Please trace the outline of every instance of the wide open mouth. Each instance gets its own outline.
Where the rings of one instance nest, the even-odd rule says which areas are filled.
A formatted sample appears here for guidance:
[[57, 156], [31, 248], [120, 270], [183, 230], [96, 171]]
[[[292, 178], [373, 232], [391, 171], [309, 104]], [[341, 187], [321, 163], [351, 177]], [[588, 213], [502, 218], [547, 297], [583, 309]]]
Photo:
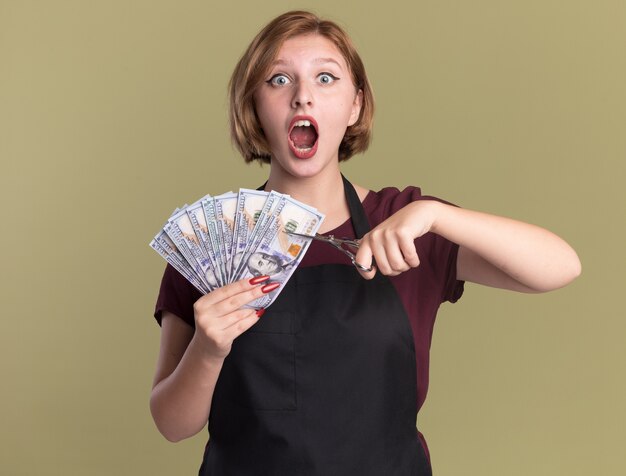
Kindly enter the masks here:
[[289, 133], [289, 141], [291, 149], [300, 157], [307, 158], [316, 148], [318, 138], [317, 125], [314, 119], [310, 117], [305, 118], [299, 117], [295, 117], [291, 125]]

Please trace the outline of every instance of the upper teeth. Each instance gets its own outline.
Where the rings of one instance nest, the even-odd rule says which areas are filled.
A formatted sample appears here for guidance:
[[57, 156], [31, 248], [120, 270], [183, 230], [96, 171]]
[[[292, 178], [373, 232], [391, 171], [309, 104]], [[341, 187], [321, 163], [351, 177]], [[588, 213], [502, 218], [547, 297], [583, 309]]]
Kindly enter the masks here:
[[310, 121], [306, 120], [298, 120], [300, 121], [295, 122], [294, 127], [308, 127], [311, 125]]

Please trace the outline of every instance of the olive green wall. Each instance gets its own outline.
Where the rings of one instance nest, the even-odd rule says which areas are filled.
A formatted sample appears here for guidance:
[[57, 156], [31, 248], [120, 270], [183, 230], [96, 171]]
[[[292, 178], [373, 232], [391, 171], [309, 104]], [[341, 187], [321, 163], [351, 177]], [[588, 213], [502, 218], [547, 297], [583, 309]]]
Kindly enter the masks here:
[[146, 245], [174, 207], [204, 195], [261, 184], [268, 169], [242, 164], [227, 138], [225, 88], [234, 63], [256, 31], [273, 16], [292, 7], [308, 7], [345, 25], [357, 44], [371, 76], [378, 102], [374, 143], [366, 155], [355, 157], [343, 170], [353, 181], [374, 189], [411, 184], [466, 207], [512, 216], [548, 227], [566, 238], [580, 252], [584, 275], [570, 287], [547, 295], [525, 296], [468, 285], [463, 300], [441, 309], [433, 343], [431, 389], [419, 423], [429, 442], [436, 475], [624, 475], [626, 327], [620, 296], [624, 294], [626, 198], [622, 186], [626, 173], [626, 2], [551, 0], [425, 2], [268, 2], [4, 0], [0, 4], [0, 193], [3, 206], [0, 359], [0, 473], [8, 475], [195, 475], [206, 434], [178, 444], [167, 443], [155, 429], [147, 407], [160, 330], [151, 316], [164, 262]]

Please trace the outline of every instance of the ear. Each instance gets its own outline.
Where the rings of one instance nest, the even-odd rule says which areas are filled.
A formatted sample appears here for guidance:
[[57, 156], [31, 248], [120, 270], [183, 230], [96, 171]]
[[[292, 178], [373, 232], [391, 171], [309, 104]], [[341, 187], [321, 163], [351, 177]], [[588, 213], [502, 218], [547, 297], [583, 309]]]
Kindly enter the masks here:
[[363, 94], [362, 90], [359, 89], [355, 97], [352, 107], [350, 118], [347, 126], [352, 126], [357, 122], [359, 118], [362, 105]]

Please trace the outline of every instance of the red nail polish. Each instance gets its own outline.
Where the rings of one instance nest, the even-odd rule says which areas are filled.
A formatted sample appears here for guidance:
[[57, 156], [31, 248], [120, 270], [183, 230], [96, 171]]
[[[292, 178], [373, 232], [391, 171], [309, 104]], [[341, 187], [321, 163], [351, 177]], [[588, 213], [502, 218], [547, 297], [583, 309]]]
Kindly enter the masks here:
[[266, 294], [276, 289], [280, 286], [280, 283], [276, 282], [275, 282], [263, 286], [261, 289], [262, 292]]
[[256, 314], [259, 318], [260, 317], [265, 313], [265, 309], [263, 308], [256, 310]]
[[262, 275], [264, 276], [258, 276], [253, 278], [249, 280], [250, 285], [256, 285], [268, 280], [270, 276], [266, 275]]

